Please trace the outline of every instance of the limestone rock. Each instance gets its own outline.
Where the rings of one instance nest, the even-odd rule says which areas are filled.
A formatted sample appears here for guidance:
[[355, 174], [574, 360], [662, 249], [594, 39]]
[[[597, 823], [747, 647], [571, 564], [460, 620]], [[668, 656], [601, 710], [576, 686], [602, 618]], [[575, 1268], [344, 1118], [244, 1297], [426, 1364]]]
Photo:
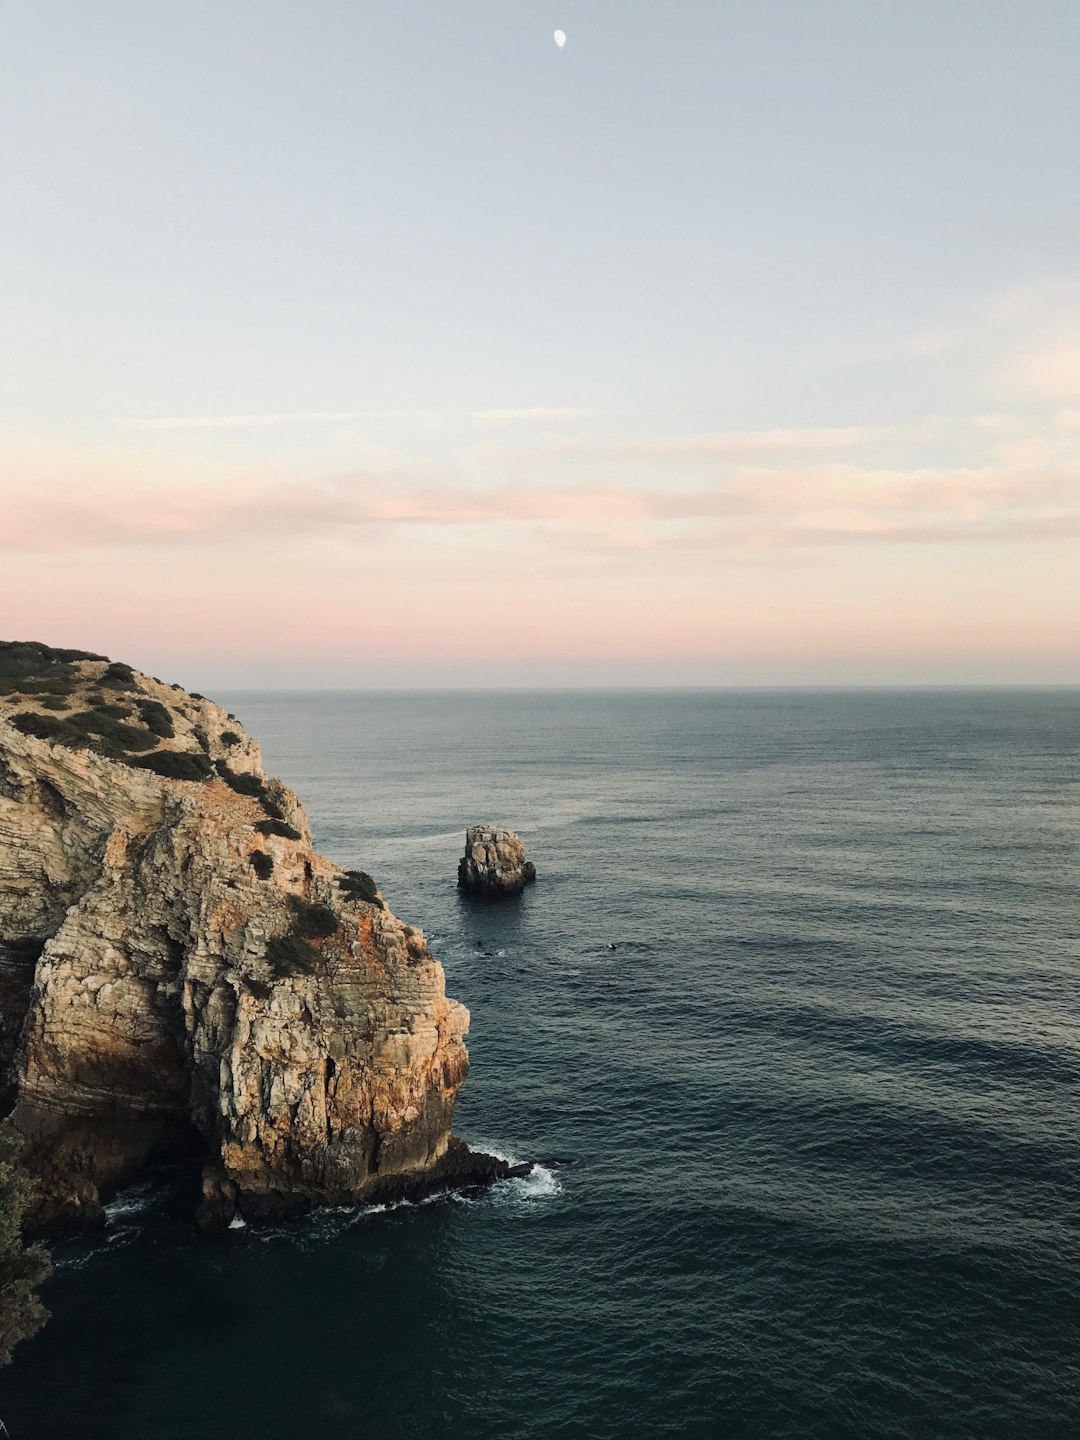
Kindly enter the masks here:
[[524, 844], [514, 832], [490, 825], [476, 825], [467, 829], [465, 853], [458, 865], [458, 885], [463, 891], [489, 898], [519, 894], [525, 885], [537, 879], [534, 864], [527, 860]]
[[[292, 790], [264, 776], [258, 746], [235, 719], [213, 703], [119, 666], [95, 658], [58, 661], [47, 689], [40, 677], [12, 678], [0, 649], [0, 1059], [13, 1123], [29, 1140], [29, 1162], [40, 1182], [39, 1222], [98, 1224], [103, 1202], [158, 1155], [197, 1152], [205, 1158], [200, 1223], [212, 1227], [311, 1208], [500, 1178], [507, 1163], [471, 1153], [450, 1135], [455, 1099], [468, 1071], [466, 1008], [446, 996], [443, 971], [420, 932], [391, 915], [370, 876], [341, 869], [314, 851], [304, 810]], [[151, 744], [137, 731], [146, 715], [154, 725]], [[109, 708], [126, 714], [108, 731]]]

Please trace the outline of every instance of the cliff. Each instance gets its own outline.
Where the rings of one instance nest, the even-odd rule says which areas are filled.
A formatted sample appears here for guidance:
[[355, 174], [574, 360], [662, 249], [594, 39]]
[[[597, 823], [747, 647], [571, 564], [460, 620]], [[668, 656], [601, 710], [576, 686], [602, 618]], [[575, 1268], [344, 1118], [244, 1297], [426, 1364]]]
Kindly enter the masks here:
[[214, 1226], [334, 1204], [405, 1196], [507, 1174], [505, 1163], [471, 1153], [450, 1135], [454, 1103], [468, 1070], [466, 1009], [445, 995], [444, 974], [420, 932], [393, 916], [368, 875], [341, 869], [314, 851], [304, 810], [293, 791], [264, 775], [258, 746], [234, 717], [208, 700], [97, 657], [32, 645], [0, 645], [0, 1058], [11, 1122], [27, 1139], [29, 1164], [39, 1183], [38, 1222], [95, 1223], [109, 1194], [141, 1173], [155, 1155], [199, 1152], [204, 1167], [200, 1222]]

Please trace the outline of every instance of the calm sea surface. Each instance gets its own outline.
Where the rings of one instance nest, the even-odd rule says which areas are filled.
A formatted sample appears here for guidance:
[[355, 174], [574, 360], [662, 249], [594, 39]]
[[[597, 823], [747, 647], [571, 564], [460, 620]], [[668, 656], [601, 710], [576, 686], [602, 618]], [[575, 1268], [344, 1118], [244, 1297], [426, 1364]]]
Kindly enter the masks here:
[[[456, 1128], [469, 1141], [543, 1164], [529, 1180], [393, 1211], [328, 1214], [277, 1230], [201, 1238], [190, 1229], [190, 1182], [177, 1177], [120, 1198], [105, 1236], [64, 1245], [46, 1295], [54, 1319], [0, 1377], [0, 1411], [15, 1440], [264, 1440], [483, 1437], [728, 1437], [732, 1440], [1066, 1440], [1080, 1432], [1080, 692], [696, 693], [464, 695], [223, 695], [263, 745], [268, 768], [298, 789], [326, 854], [374, 873], [394, 911], [426, 929], [454, 994], [473, 1010], [472, 1065]], [[523, 834], [542, 879], [520, 902], [476, 908], [458, 898], [453, 879], [467, 823], [502, 822]]]

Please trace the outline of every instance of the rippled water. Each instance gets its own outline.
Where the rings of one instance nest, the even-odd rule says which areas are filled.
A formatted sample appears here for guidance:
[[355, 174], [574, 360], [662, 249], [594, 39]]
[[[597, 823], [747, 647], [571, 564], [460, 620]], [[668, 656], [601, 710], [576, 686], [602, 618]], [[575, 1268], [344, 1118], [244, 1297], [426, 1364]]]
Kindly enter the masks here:
[[[427, 930], [454, 994], [473, 1009], [472, 1070], [458, 1113], [464, 1138], [545, 1163], [530, 1180], [396, 1210], [325, 1215], [275, 1231], [193, 1236], [185, 1176], [121, 1197], [105, 1239], [66, 1244], [46, 1297], [55, 1317], [0, 1378], [0, 1410], [15, 1440], [348, 1437], [729, 1437], [734, 1440], [914, 1437], [1027, 1440], [1080, 1434], [1080, 1066], [1080, 694], [1068, 692], [814, 694], [240, 695], [223, 697], [263, 742], [268, 765], [301, 791], [322, 850], [374, 873], [394, 910]], [[520, 903], [473, 908], [452, 883], [466, 823], [491, 820], [520, 830], [542, 877]]]

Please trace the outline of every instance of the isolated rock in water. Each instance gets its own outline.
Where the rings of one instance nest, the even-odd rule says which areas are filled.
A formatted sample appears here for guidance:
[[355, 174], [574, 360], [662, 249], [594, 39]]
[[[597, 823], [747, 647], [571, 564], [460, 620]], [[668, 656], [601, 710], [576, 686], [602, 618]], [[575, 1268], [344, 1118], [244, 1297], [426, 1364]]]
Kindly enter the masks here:
[[210, 1227], [335, 1204], [419, 1194], [510, 1174], [507, 1162], [472, 1153], [450, 1135], [455, 1100], [467, 1073], [468, 1011], [445, 995], [444, 974], [420, 932], [391, 915], [370, 875], [341, 869], [314, 851], [304, 810], [292, 790], [264, 775], [258, 746], [233, 717], [212, 702], [103, 659], [37, 645], [0, 645], [0, 1108], [29, 1141], [28, 1163], [40, 1182], [39, 1224], [101, 1223], [103, 1201], [160, 1155], [195, 1152], [205, 1159], [199, 1221]]
[[471, 826], [466, 833], [466, 849], [458, 868], [458, 884], [461, 889], [477, 895], [495, 897], [520, 893], [525, 885], [536, 880], [535, 866], [525, 858], [525, 845], [514, 832], [490, 825]]

